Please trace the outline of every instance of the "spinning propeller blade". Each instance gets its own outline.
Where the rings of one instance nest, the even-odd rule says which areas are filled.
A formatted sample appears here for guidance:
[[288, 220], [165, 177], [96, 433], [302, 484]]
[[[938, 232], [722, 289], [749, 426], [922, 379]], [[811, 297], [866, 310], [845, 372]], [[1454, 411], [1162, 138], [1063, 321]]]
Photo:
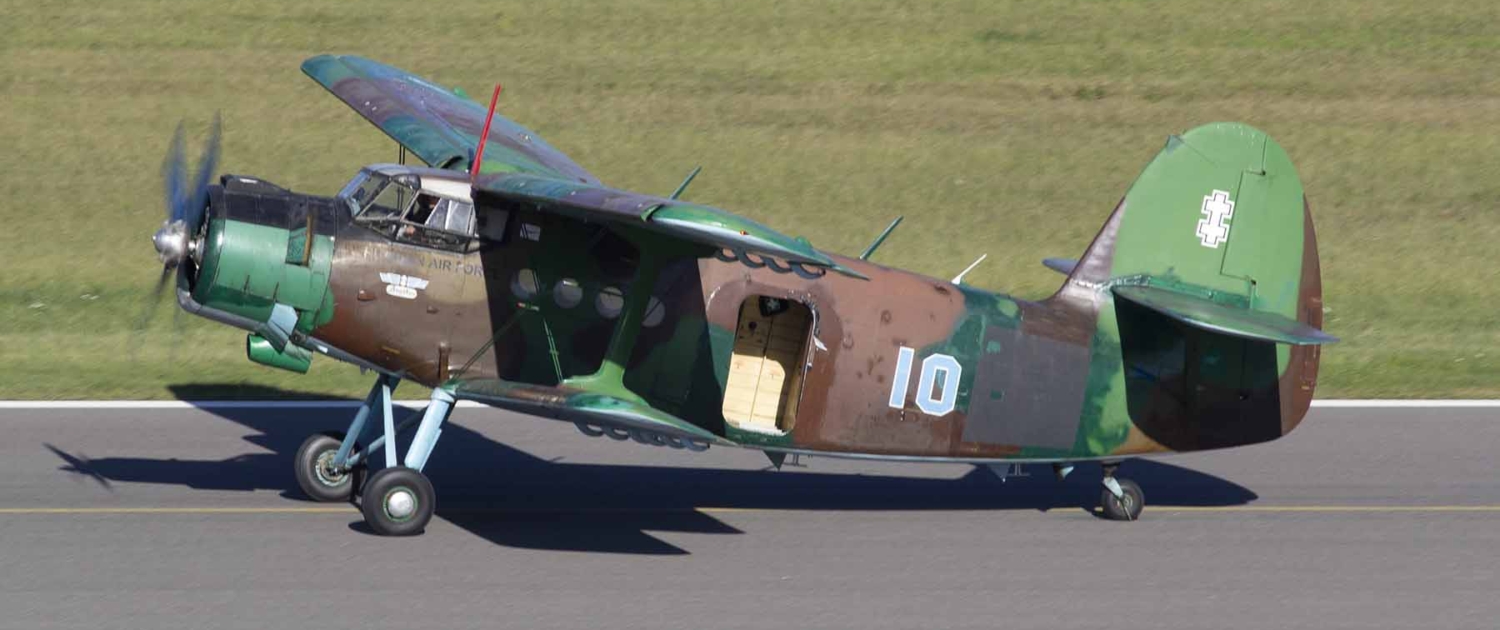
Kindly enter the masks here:
[[195, 233], [208, 203], [208, 188], [214, 175], [220, 149], [222, 128], [220, 115], [216, 113], [211, 127], [210, 136], [200, 159], [192, 190], [192, 194], [187, 200], [187, 206], [183, 217]]
[[142, 334], [152, 321], [159, 308], [160, 299], [169, 279], [175, 275], [175, 269], [164, 266], [154, 288], [144, 301], [140, 314], [136, 320], [129, 343], [127, 344], [128, 356], [134, 359], [142, 341]]
[[184, 129], [182, 124], [178, 125], [163, 165], [164, 192], [167, 208], [167, 218], [152, 238], [160, 260], [169, 268], [177, 266], [190, 254], [192, 240], [199, 232], [208, 202], [208, 190], [217, 164], [222, 132], [221, 119], [216, 115], [194, 178], [189, 183], [185, 154]]
[[137, 335], [150, 324], [159, 302], [169, 283], [180, 271], [181, 265], [192, 253], [206, 214], [209, 188], [215, 175], [221, 145], [222, 129], [221, 117], [216, 114], [194, 175], [190, 182], [185, 155], [185, 131], [182, 122], [177, 126], [162, 165], [166, 218], [151, 239], [163, 266], [136, 326]]
[[180, 218], [179, 214], [182, 203], [186, 177], [184, 127], [181, 121], [177, 127], [162, 166], [162, 172], [165, 186], [164, 193], [166, 204], [166, 221], [170, 222]]

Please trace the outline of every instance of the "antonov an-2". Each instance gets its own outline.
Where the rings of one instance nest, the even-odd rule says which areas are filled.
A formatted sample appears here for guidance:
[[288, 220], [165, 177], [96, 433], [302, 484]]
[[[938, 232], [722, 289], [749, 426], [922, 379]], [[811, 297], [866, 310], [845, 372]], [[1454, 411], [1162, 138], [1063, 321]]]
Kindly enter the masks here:
[[[875, 245], [856, 258], [833, 254], [739, 215], [682, 200], [610, 188], [528, 130], [457, 92], [388, 66], [352, 56], [318, 56], [304, 62], [303, 71], [429, 166], [366, 166], [333, 198], [294, 193], [252, 176], [224, 175], [211, 185], [217, 134], [193, 183], [187, 180], [180, 133], [168, 163], [168, 219], [153, 240], [182, 309], [247, 331], [247, 353], [257, 363], [303, 373], [318, 353], [366, 368], [379, 375], [347, 431], [309, 437], [296, 456], [297, 483], [315, 500], [339, 501], [358, 495], [367, 524], [379, 534], [417, 534], [435, 511], [435, 491], [423, 472], [456, 401], [468, 400], [572, 423], [585, 434], [695, 451], [724, 444], [764, 450], [777, 464], [790, 453], [1009, 466], [1045, 462], [1064, 475], [1078, 461], [1102, 462], [1104, 515], [1134, 520], [1144, 505], [1139, 486], [1114, 474], [1118, 462], [1135, 456], [1236, 446], [1276, 439], [1298, 426], [1313, 396], [1323, 332], [1318, 248], [1300, 180], [1284, 150], [1262, 132], [1241, 124], [1209, 124], [1170, 138], [1124, 195], [1080, 259], [1045, 261], [1067, 277], [1053, 296], [1035, 303], [869, 262]], [[392, 415], [391, 392], [404, 379], [433, 388], [429, 406], [402, 421]], [[414, 428], [401, 457], [397, 437]]]

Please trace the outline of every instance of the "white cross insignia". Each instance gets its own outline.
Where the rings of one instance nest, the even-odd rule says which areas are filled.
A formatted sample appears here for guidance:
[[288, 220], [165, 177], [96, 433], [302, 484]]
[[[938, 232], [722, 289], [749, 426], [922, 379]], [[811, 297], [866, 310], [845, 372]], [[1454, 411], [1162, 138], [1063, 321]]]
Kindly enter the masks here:
[[1219, 245], [1227, 240], [1230, 227], [1228, 223], [1234, 212], [1235, 202], [1229, 198], [1229, 192], [1214, 189], [1211, 194], [1204, 197], [1200, 212], [1205, 216], [1196, 223], [1196, 234], [1203, 246], [1216, 249]]

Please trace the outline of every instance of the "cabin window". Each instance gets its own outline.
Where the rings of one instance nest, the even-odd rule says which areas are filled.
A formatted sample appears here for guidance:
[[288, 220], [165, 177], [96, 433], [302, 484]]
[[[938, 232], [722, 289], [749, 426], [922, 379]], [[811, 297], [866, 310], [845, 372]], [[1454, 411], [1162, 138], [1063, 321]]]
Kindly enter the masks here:
[[652, 328], [661, 324], [665, 317], [665, 310], [664, 306], [660, 300], [654, 296], [649, 299], [645, 315], [642, 322], [642, 326], [646, 328]]
[[794, 427], [805, 374], [813, 321], [810, 309], [800, 302], [767, 296], [750, 296], [741, 305], [722, 409], [726, 422], [742, 430], [773, 435], [785, 435]]
[[557, 283], [553, 291], [555, 301], [559, 307], [566, 309], [570, 309], [578, 305], [582, 300], [583, 292], [581, 286], [577, 280], [570, 278], [564, 278]]
[[600, 290], [595, 300], [596, 310], [601, 317], [608, 320], [614, 319], [621, 314], [624, 304], [624, 296], [622, 290], [617, 287], [610, 286]]
[[518, 298], [522, 300], [529, 300], [536, 296], [539, 291], [539, 285], [537, 277], [534, 271], [530, 269], [522, 269], [516, 274], [511, 283], [511, 289], [513, 294]]

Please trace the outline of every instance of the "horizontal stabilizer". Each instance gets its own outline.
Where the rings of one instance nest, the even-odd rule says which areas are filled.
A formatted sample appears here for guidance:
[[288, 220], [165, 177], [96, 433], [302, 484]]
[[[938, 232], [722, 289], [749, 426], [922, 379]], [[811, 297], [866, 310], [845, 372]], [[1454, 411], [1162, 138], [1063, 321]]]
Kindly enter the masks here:
[[606, 428], [643, 431], [678, 438], [723, 443], [722, 439], [705, 429], [643, 403], [575, 388], [533, 385], [496, 379], [461, 380], [452, 391], [455, 399], [472, 401], [509, 410]]
[[1070, 275], [1078, 263], [1077, 259], [1054, 258], [1045, 258], [1042, 263], [1048, 268], [1064, 275]]
[[1318, 345], [1336, 342], [1338, 339], [1302, 322], [1273, 313], [1231, 306], [1161, 288], [1144, 286], [1120, 286], [1114, 288], [1115, 295], [1194, 327], [1236, 337], [1293, 345]]

